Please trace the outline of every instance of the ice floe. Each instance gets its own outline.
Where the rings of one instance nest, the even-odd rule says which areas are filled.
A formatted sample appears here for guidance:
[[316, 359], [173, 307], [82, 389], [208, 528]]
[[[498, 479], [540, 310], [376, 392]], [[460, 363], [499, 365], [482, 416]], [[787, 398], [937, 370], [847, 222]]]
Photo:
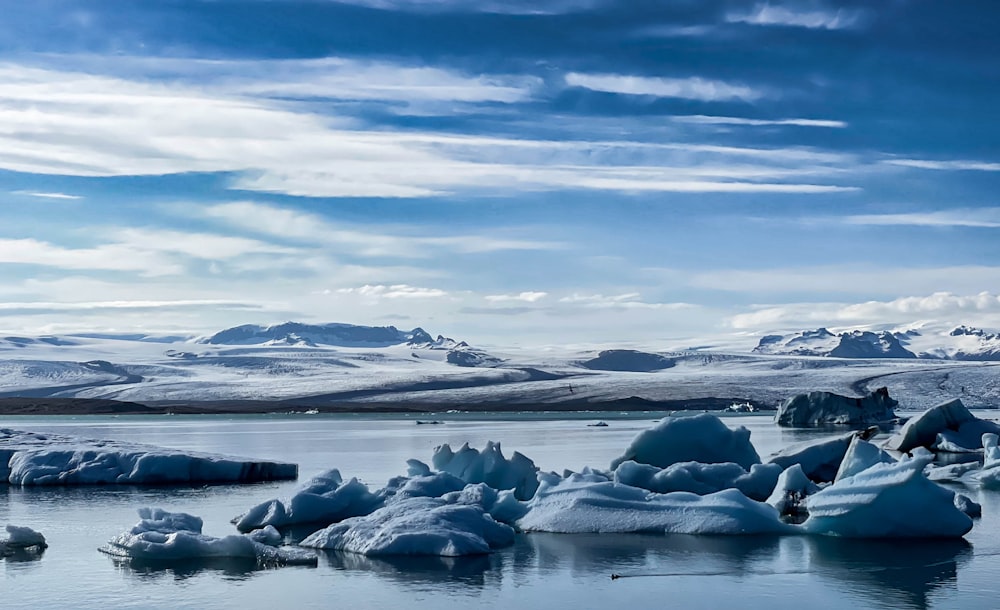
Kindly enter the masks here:
[[316, 555], [300, 548], [275, 546], [281, 541], [270, 531], [254, 535], [231, 535], [223, 537], [214, 537], [202, 534], [202, 518], [185, 513], [170, 512], [157, 508], [141, 508], [138, 512], [141, 520], [130, 529], [114, 537], [99, 550], [112, 556], [137, 560], [167, 562], [201, 559], [243, 559], [252, 560], [262, 567], [273, 567], [285, 565], [317, 565]]
[[0, 428], [0, 481], [16, 485], [160, 484], [249, 482], [292, 479], [297, 477], [297, 465], [282, 462], [253, 460], [195, 452], [187, 452], [151, 446], [106, 440], [89, 440], [54, 434], [41, 434]]
[[660, 493], [683, 491], [704, 495], [732, 488], [737, 489], [752, 499], [763, 500], [767, 498], [773, 489], [783, 468], [775, 464], [751, 464], [749, 471], [734, 463], [718, 463], [682, 462], [673, 464], [663, 469], [631, 461], [627, 461], [620, 464], [614, 472], [614, 480], [619, 483]]
[[353, 478], [345, 484], [338, 469], [332, 469], [315, 476], [305, 483], [286, 501], [274, 499], [260, 503], [233, 520], [238, 530], [245, 533], [265, 526], [284, 527], [301, 524], [327, 525], [350, 517], [367, 514], [382, 505], [382, 500], [371, 493], [367, 486]]
[[14, 554], [17, 552], [31, 552], [40, 553], [48, 546], [44, 535], [28, 527], [18, 526], [8, 524], [6, 526], [7, 538], [0, 538], [0, 557], [6, 557]]
[[769, 459], [769, 463], [777, 464], [783, 469], [798, 463], [807, 477], [816, 482], [830, 482], [834, 480], [850, 445], [855, 437], [868, 438], [874, 435], [877, 429], [870, 429], [865, 431], [850, 432], [831, 438], [824, 438], [814, 441], [806, 441], [788, 446]]
[[983, 433], [1000, 434], [1000, 426], [994, 422], [977, 418], [969, 411], [958, 398], [935, 406], [912, 418], [895, 434], [886, 441], [885, 448], [905, 453], [919, 447], [924, 447], [937, 451], [957, 453], [978, 451], [981, 446]]
[[775, 416], [775, 422], [782, 426], [804, 426], [828, 424], [871, 424], [891, 421], [896, 418], [894, 408], [898, 405], [897, 401], [889, 397], [887, 389], [882, 387], [861, 398], [847, 397], [829, 392], [817, 391], [797, 395], [787, 399], [781, 403]]
[[623, 454], [611, 463], [612, 470], [629, 460], [639, 463], [665, 468], [675, 463], [692, 461], [704, 463], [735, 463], [746, 469], [762, 461], [750, 441], [750, 431], [743, 426], [731, 431], [716, 415], [700, 414], [693, 416], [663, 418], [656, 426], [637, 434]]
[[391, 555], [426, 555], [455, 556], [483, 554], [513, 543], [515, 533], [511, 527], [495, 520], [480, 507], [469, 504], [452, 503], [440, 498], [416, 497], [399, 500], [377, 510], [368, 516], [352, 518], [313, 533], [301, 542], [302, 546], [324, 549], [349, 551], [370, 556]]
[[501, 450], [500, 443], [488, 442], [481, 452], [465, 444], [455, 453], [447, 443], [435, 449], [432, 459], [433, 466], [436, 470], [454, 475], [467, 483], [485, 483], [496, 489], [512, 489], [517, 498], [523, 500], [530, 498], [534, 494], [538, 484], [536, 474], [538, 470], [533, 461], [518, 452], [514, 452], [510, 459], [505, 458]]
[[928, 480], [923, 471], [930, 459], [926, 457], [916, 457], [893, 463], [878, 463], [852, 476], [847, 477], [809, 497], [805, 503], [810, 516], [801, 526], [806, 533], [868, 538], [897, 537], [961, 537], [972, 528], [972, 520], [954, 505], [954, 493]]
[[646, 490], [601, 479], [596, 475], [572, 474], [566, 478], [545, 476], [535, 496], [528, 504], [528, 513], [516, 522], [521, 530], [563, 533], [640, 533], [729, 534], [756, 534], [791, 532], [791, 527], [781, 522], [777, 511], [769, 505], [752, 500], [737, 490], [730, 489], [702, 496], [686, 492], [662, 494], [651, 493]]

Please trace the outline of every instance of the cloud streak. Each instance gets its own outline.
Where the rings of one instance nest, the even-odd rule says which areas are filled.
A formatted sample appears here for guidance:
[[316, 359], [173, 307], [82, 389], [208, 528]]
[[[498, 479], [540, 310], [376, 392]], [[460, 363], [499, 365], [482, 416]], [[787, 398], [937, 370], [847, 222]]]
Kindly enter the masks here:
[[572, 72], [565, 74], [565, 81], [570, 86], [583, 88], [599, 92], [629, 95], [688, 99], [702, 101], [754, 101], [764, 97], [774, 97], [765, 91], [745, 85], [697, 77], [681, 78], [669, 78], [616, 74], [598, 74]]

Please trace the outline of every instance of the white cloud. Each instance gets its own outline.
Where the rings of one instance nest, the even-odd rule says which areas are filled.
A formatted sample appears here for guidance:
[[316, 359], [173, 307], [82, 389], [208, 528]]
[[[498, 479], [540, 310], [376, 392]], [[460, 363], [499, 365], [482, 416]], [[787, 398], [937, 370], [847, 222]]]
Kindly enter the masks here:
[[946, 321], [952, 325], [974, 322], [982, 314], [1000, 314], [1000, 297], [988, 292], [965, 296], [944, 292], [938, 292], [925, 296], [909, 296], [887, 301], [868, 301], [860, 303], [799, 303], [771, 306], [761, 306], [754, 311], [733, 316], [728, 320], [728, 324], [735, 329], [758, 329], [765, 330], [774, 328], [817, 325], [880, 325], [899, 324], [930, 317]]
[[25, 190], [16, 190], [11, 192], [11, 194], [28, 196], [37, 198], [63, 200], [78, 200], [82, 198], [80, 196], [58, 192], [45, 192]]
[[358, 287], [337, 289], [338, 294], [354, 294], [371, 299], [435, 299], [447, 297], [448, 293], [440, 289], [419, 287], [404, 284], [384, 285], [365, 285]]
[[701, 115], [683, 115], [671, 117], [673, 121], [698, 124], [723, 125], [770, 126], [791, 126], [846, 129], [848, 122], [836, 120], [797, 118], [779, 119], [753, 119], [737, 117]]
[[590, 74], [571, 72], [565, 75], [566, 82], [569, 86], [580, 87], [600, 92], [688, 99], [703, 101], [724, 101], [733, 100], [752, 101], [769, 96], [766, 92], [749, 86], [696, 77], [682, 78], [669, 78], [649, 77], [615, 74]]
[[[350, 116], [316, 114], [317, 104], [272, 98], [270, 93], [251, 91], [274, 80], [270, 74], [257, 74], [240, 62], [173, 61], [175, 70], [188, 77], [158, 82], [0, 64], [0, 169], [31, 173], [83, 176], [158, 175], [191, 172], [231, 172], [233, 188], [314, 197], [420, 197], [466, 192], [503, 193], [560, 189], [584, 189], [616, 191], [821, 193], [854, 190], [851, 186], [827, 183], [857, 164], [852, 156], [804, 148], [760, 149], [673, 143], [663, 145], [623, 141], [554, 141], [364, 130]], [[699, 79], [629, 79], [610, 75], [576, 75], [588, 84], [717, 99], [757, 96], [755, 89]], [[461, 93], [467, 98], [507, 95], [469, 84], [476, 92]], [[410, 68], [385, 68], [387, 82]], [[225, 70], [237, 71], [239, 79], [225, 77]], [[800, 185], [788, 179], [809, 175]], [[412, 79], [439, 77], [421, 72]], [[405, 82], [397, 97], [408, 96]], [[444, 92], [441, 99], [460, 94]], [[204, 81], [194, 77], [207, 71]]]
[[961, 227], [1000, 228], [1000, 206], [990, 208], [972, 208], [945, 210], [940, 211], [887, 214], [853, 215], [844, 217], [843, 221], [849, 224], [858, 225], [888, 225], [936, 227]]
[[804, 11], [768, 3], [756, 4], [751, 12], [734, 12], [727, 14], [726, 21], [733, 23], [743, 23], [766, 26], [789, 26], [813, 29], [822, 29], [833, 30], [850, 28], [859, 24], [862, 14], [858, 11], [839, 9], [835, 11], [824, 10]]
[[551, 250], [563, 248], [564, 244], [549, 241], [517, 239], [478, 234], [447, 236], [420, 236], [396, 235], [364, 227], [336, 224], [319, 215], [265, 204], [244, 201], [186, 208], [193, 213], [222, 221], [228, 226], [278, 238], [321, 245], [328, 249], [344, 251], [357, 255], [373, 257], [387, 256], [417, 258], [430, 257], [436, 250], [463, 253], [484, 253], [508, 250]]
[[607, 309], [650, 309], [655, 310], [659, 309], [676, 310], [689, 309], [697, 306], [687, 303], [652, 303], [641, 301], [641, 295], [637, 292], [630, 292], [616, 295], [588, 294], [575, 293], [559, 299], [560, 303], [579, 305], [586, 308]]
[[1000, 171], [1000, 163], [979, 161], [975, 160], [937, 160], [915, 159], [901, 159], [887, 159], [882, 162], [886, 164], [914, 168], [947, 171], [987, 171], [989, 172]]
[[910, 267], [826, 265], [795, 268], [778, 268], [743, 270], [724, 269], [696, 272], [687, 276], [685, 282], [692, 287], [747, 294], [802, 294], [811, 293], [819, 295], [890, 296], [901, 294], [924, 294], [939, 291], [958, 293], [976, 293], [1000, 284], [1000, 266], [975, 265], [931, 267]]
[[534, 303], [546, 297], [548, 292], [530, 291], [514, 294], [487, 295], [483, 298], [490, 302], [498, 303], [505, 302], [519, 302]]
[[135, 248], [125, 244], [107, 244], [84, 248], [68, 248], [35, 239], [0, 239], [0, 263], [37, 265], [57, 268], [63, 270], [93, 270], [137, 272], [143, 275], [151, 276], [183, 273], [184, 267], [161, 252]]
[[231, 310], [261, 310], [261, 305], [251, 304], [228, 300], [206, 300], [190, 299], [169, 301], [147, 300], [96, 301], [59, 302], [44, 302], [40, 301], [22, 302], [0, 302], [0, 311], [37, 312], [43, 312], [109, 310], [147, 310], [164, 309], [207, 308]]

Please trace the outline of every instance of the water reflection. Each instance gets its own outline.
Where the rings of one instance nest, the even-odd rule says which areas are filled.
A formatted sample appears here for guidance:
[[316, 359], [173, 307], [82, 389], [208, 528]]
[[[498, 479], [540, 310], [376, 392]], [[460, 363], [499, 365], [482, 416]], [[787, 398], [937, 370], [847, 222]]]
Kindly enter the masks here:
[[[262, 565], [254, 558], [209, 558], [174, 560], [164, 561], [111, 556], [111, 560], [121, 573], [142, 582], [158, 581], [166, 579], [181, 581], [195, 577], [204, 572], [215, 572], [230, 580], [246, 580], [259, 572], [276, 569], [272, 566]], [[295, 569], [292, 567], [284, 567], [283, 569]]]
[[849, 585], [848, 590], [857, 597], [864, 597], [867, 602], [880, 607], [924, 609], [930, 607], [929, 597], [938, 589], [956, 586], [958, 569], [972, 559], [972, 547], [965, 539], [925, 540], [856, 540], [827, 537], [808, 538], [809, 569], [821, 578], [832, 578]]
[[420, 556], [402, 556], [368, 557], [360, 554], [337, 551], [323, 551], [321, 556], [331, 568], [348, 572], [363, 572], [377, 575], [405, 586], [421, 586], [429, 584], [437, 588], [445, 584], [451, 587], [464, 589], [473, 588], [480, 589], [489, 584], [499, 583], [504, 563], [504, 554], [499, 553], [458, 557]]

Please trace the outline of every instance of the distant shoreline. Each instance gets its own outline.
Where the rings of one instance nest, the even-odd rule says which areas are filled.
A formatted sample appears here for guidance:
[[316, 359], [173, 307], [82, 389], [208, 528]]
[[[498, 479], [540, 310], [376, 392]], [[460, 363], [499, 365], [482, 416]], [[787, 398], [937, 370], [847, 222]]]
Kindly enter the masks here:
[[[567, 401], [548, 403], [481, 402], [472, 404], [455, 403], [381, 402], [341, 402], [321, 403], [307, 399], [276, 401], [160, 401], [144, 403], [98, 399], [62, 398], [0, 397], [0, 416], [23, 415], [163, 415], [167, 414], [200, 415], [222, 414], [229, 415], [297, 413], [311, 412], [323, 414], [354, 414], [377, 413], [422, 414], [453, 412], [471, 413], [544, 411], [567, 412], [663, 411], [692, 410], [721, 411], [735, 403], [747, 403], [744, 399], [710, 397], [686, 400], [652, 401], [636, 397], [605, 401]], [[750, 402], [761, 411], [771, 411], [775, 409]]]

